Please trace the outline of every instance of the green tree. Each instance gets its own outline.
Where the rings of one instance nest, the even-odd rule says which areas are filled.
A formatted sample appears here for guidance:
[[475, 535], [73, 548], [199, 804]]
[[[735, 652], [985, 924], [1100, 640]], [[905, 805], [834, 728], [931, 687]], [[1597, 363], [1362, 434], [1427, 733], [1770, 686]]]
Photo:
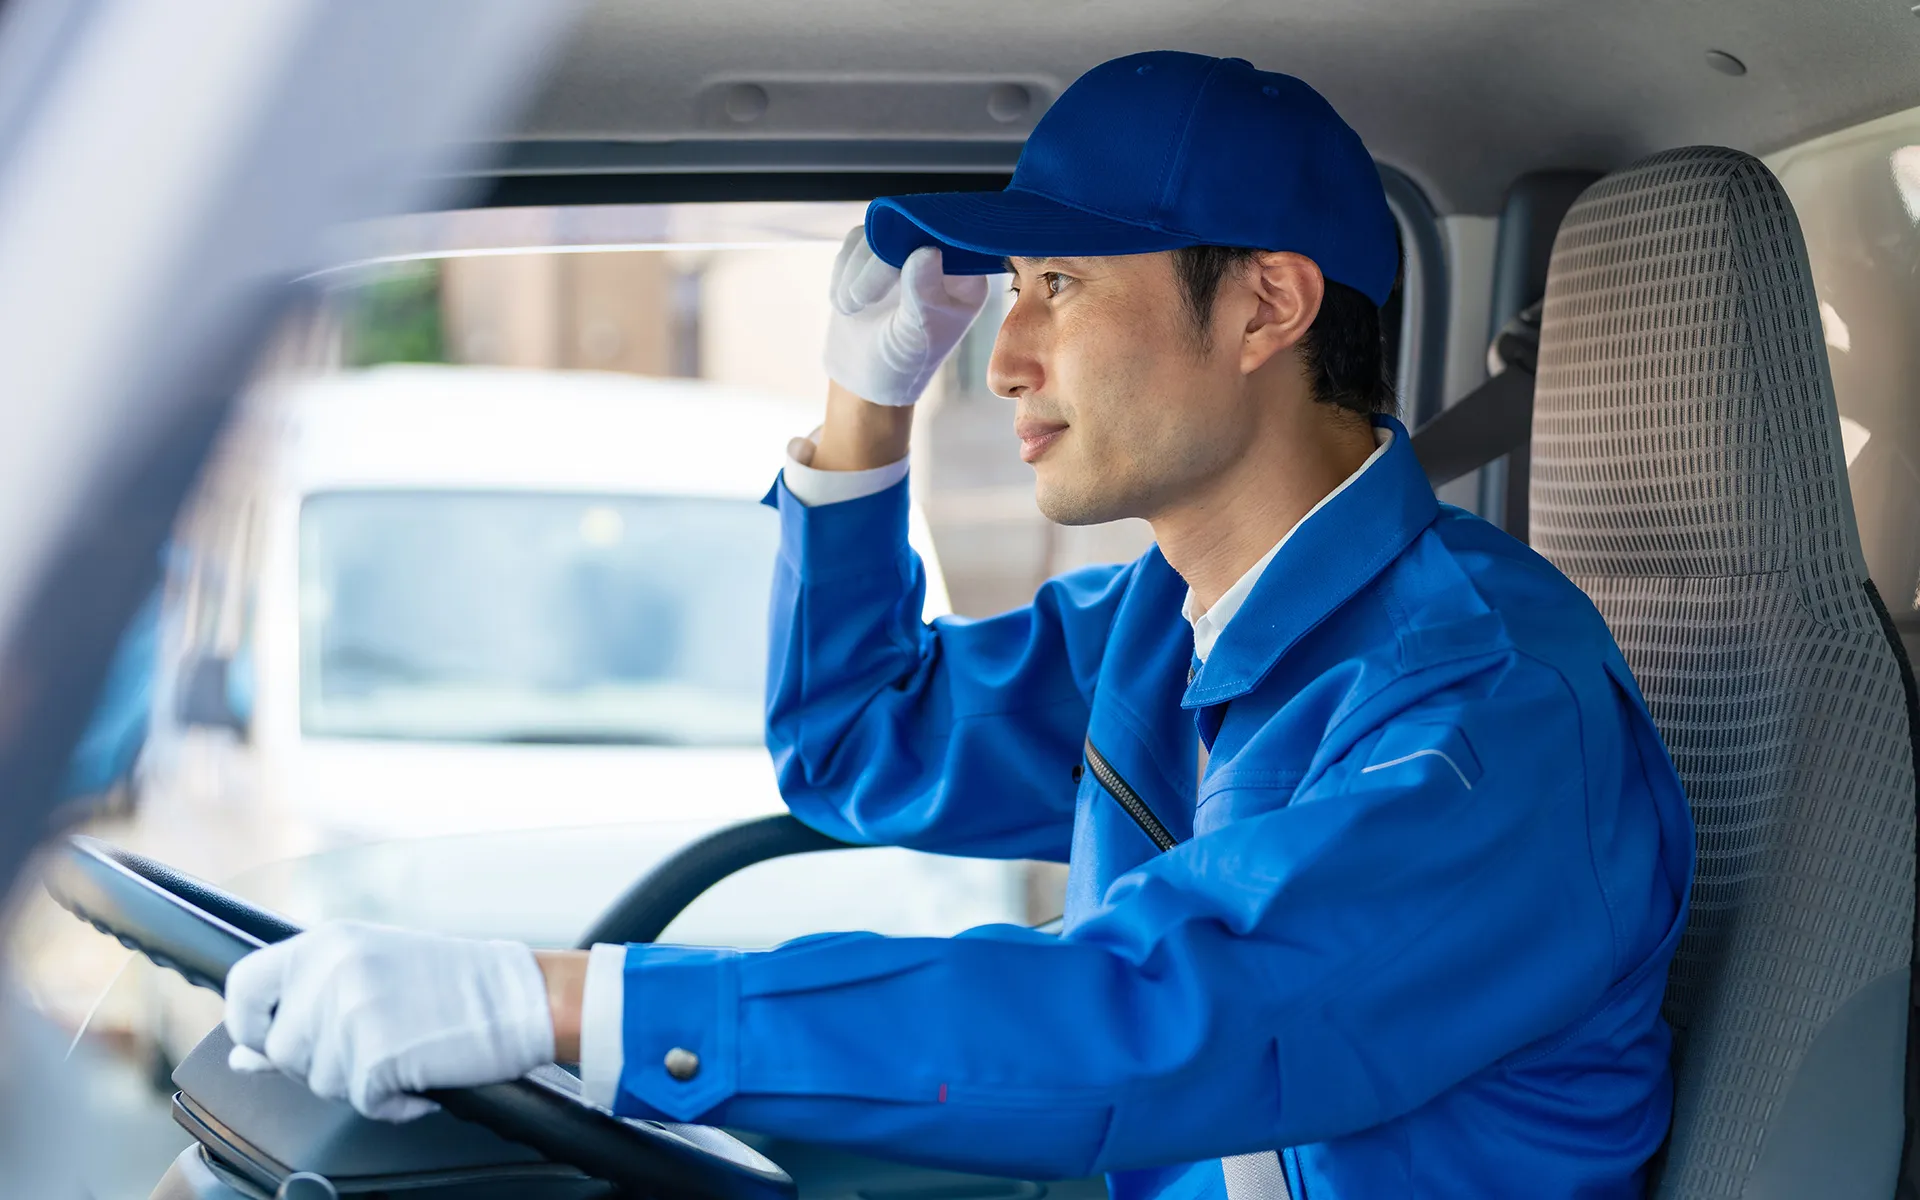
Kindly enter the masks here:
[[364, 367], [393, 362], [438, 363], [447, 361], [441, 306], [441, 274], [439, 262], [431, 260], [394, 265], [350, 289], [344, 300], [342, 357], [349, 366]]

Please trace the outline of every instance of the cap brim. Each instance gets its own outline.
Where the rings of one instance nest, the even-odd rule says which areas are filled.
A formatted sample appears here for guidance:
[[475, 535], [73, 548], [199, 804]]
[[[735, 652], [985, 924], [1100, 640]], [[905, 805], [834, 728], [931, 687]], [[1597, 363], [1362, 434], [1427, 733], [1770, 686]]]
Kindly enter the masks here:
[[1088, 212], [1035, 193], [1011, 189], [995, 192], [930, 193], [878, 198], [869, 205], [866, 220], [866, 237], [876, 256], [898, 268], [915, 249], [932, 244], [943, 249], [943, 272], [957, 276], [1004, 272], [1006, 258], [1105, 256], [1147, 253], [1196, 244], [1192, 238]]

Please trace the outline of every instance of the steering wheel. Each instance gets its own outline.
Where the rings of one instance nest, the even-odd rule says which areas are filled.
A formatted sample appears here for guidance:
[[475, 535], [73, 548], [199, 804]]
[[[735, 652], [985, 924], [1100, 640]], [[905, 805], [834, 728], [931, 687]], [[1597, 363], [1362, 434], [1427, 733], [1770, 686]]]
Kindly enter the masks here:
[[[719, 1129], [700, 1129], [698, 1143], [659, 1123], [625, 1121], [584, 1103], [557, 1087], [531, 1077], [505, 1083], [424, 1093], [448, 1112], [635, 1194], [698, 1200], [792, 1200], [798, 1192], [791, 1178], [775, 1164]], [[60, 846], [46, 874], [46, 889], [69, 912], [196, 985], [221, 992], [229, 969], [250, 951], [300, 932], [299, 927], [277, 915], [158, 862], [88, 837], [72, 837]]]

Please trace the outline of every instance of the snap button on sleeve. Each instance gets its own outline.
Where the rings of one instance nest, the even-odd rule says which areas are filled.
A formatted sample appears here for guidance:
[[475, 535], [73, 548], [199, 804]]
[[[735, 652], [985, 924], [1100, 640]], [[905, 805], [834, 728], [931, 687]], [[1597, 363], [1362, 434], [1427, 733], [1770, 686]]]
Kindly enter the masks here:
[[694, 1078], [699, 1072], [701, 1063], [698, 1055], [691, 1051], [682, 1047], [674, 1047], [666, 1053], [663, 1064], [668, 1074], [677, 1081], [685, 1082]]
[[692, 1122], [734, 1095], [738, 1080], [740, 1012], [739, 951], [665, 945], [641, 945], [628, 949], [625, 977], [624, 1071], [619, 1085], [624, 1107], [645, 1107], [673, 1121]]

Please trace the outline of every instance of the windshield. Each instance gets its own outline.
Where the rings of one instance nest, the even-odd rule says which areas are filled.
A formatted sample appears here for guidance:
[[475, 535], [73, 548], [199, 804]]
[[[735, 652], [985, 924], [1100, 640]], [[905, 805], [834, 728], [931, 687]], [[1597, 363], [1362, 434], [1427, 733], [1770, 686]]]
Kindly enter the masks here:
[[776, 515], [752, 500], [647, 496], [385, 491], [318, 493], [303, 504], [300, 535], [301, 717], [305, 734], [327, 737], [513, 742], [751, 745], [761, 742], [766, 605], [778, 535]]
[[[574, 944], [605, 908], [668, 855], [730, 822], [782, 811], [775, 769], [762, 747], [767, 620], [779, 516], [754, 502], [822, 409], [830, 269], [865, 202], [810, 202], [522, 207], [403, 214], [333, 231], [335, 268], [311, 279], [320, 303], [297, 308], [274, 353], [290, 369], [237, 396], [236, 416], [175, 530], [151, 663], [153, 696], [176, 698], [196, 679], [195, 705], [160, 704], [86, 831], [225, 886], [307, 924], [338, 916], [553, 946]], [[1005, 297], [997, 298], [922, 400], [911, 526], [928, 571], [928, 612], [987, 616], [1030, 601], [1041, 578], [1090, 562], [1134, 559], [1151, 541], [1145, 524], [1055, 528], [1041, 518], [1013, 430], [1014, 403], [987, 387], [987, 367]], [[96, 1115], [88, 1185], [96, 1200], [143, 1199], [191, 1138], [171, 1117], [172, 1069], [219, 1020], [219, 999], [128, 953], [45, 898], [19, 907], [10, 941], [23, 983], [65, 1030], [87, 1030], [76, 1053]], [[1060, 915], [1065, 865], [964, 860], [878, 848], [783, 857], [736, 873], [690, 904], [662, 940], [754, 948], [837, 929], [923, 937]], [[671, 412], [740, 402], [680, 450]], [[456, 427], [448, 410], [463, 405], [480, 419]], [[305, 503], [289, 518], [276, 501], [291, 494]], [[650, 751], [647, 742], [717, 748]]]

